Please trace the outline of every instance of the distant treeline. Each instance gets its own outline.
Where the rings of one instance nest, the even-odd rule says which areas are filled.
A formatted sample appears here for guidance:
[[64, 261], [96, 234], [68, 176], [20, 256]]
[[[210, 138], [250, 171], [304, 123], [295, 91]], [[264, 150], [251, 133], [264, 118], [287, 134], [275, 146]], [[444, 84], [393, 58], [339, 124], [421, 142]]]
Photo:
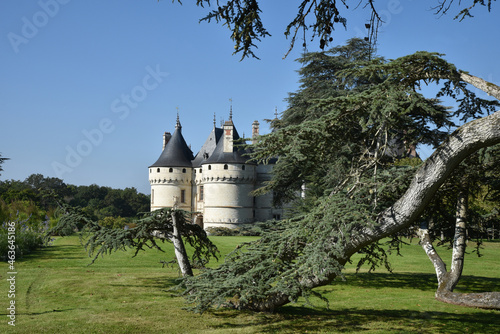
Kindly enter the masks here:
[[17, 216], [23, 219], [30, 217], [30, 220], [45, 221], [50, 221], [50, 225], [56, 223], [61, 213], [60, 208], [64, 205], [81, 208], [87, 217], [110, 227], [123, 227], [126, 223], [131, 223], [138, 213], [150, 211], [150, 200], [149, 196], [138, 192], [135, 188], [115, 189], [94, 184], [87, 186], [78, 186], [66, 184], [60, 178], [46, 177], [40, 174], [33, 174], [23, 181], [9, 180], [0, 182], [0, 222], [11, 220]]

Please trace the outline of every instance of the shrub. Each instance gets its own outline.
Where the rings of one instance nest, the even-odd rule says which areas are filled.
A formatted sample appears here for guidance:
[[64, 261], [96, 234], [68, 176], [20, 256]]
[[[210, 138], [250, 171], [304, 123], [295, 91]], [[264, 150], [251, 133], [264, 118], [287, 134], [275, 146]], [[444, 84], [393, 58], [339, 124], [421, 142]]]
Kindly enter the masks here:
[[209, 235], [216, 236], [261, 236], [261, 229], [256, 225], [251, 224], [249, 225], [244, 225], [235, 229], [231, 229], [226, 227], [210, 227], [205, 230]]
[[[15, 248], [15, 258], [18, 259], [40, 247], [47, 246], [49, 242], [44, 236], [45, 232], [48, 228], [49, 222], [47, 220], [41, 223], [33, 220], [29, 217], [25, 219], [21, 219], [18, 215], [15, 220], [4, 221], [0, 229], [0, 259], [5, 262], [8, 258], [9, 250], [12, 250], [12, 244]], [[11, 238], [13, 234], [16, 238]]]

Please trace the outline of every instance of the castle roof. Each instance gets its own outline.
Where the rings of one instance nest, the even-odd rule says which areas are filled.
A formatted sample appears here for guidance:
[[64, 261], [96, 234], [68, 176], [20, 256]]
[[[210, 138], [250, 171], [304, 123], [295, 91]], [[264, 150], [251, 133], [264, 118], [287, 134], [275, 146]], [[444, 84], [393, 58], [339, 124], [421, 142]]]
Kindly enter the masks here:
[[214, 126], [212, 131], [198, 153], [197, 154], [192, 163], [193, 167], [199, 167], [207, 161], [212, 155], [217, 146], [217, 144], [222, 136], [223, 130]]
[[182, 128], [180, 123], [178, 118], [175, 130], [172, 136], [166, 145], [157, 161], [149, 167], [192, 167], [192, 161], [194, 158], [193, 154], [191, 150], [188, 146], [183, 138], [181, 130]]
[[[224, 141], [226, 140], [225, 136], [221, 136], [212, 154], [206, 160], [202, 162], [203, 164], [208, 163], [248, 163], [250, 150], [243, 148], [240, 144], [246, 144], [243, 142], [239, 143], [240, 137], [235, 127], [233, 133], [232, 140], [234, 144], [232, 152], [224, 152]], [[232, 120], [225, 122], [227, 123], [230, 122], [233, 127], [234, 127]]]

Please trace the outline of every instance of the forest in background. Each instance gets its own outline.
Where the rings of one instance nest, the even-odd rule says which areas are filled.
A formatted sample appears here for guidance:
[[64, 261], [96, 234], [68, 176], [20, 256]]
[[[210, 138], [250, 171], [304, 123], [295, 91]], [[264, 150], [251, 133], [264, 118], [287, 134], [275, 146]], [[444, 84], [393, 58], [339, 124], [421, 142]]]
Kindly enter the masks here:
[[[136, 188], [115, 189], [94, 184], [87, 186], [77, 186], [64, 183], [60, 178], [46, 177], [40, 174], [32, 174], [23, 181], [13, 180], [0, 181], [0, 221], [2, 225], [0, 240], [0, 257], [5, 257], [9, 246], [7, 236], [8, 228], [15, 229], [16, 241], [16, 257], [26, 254], [48, 243], [43, 237], [45, 231], [56, 225], [64, 214], [67, 207], [76, 208], [87, 217], [106, 227], [117, 228], [134, 227], [136, 218], [142, 213], [150, 211], [150, 196], [138, 192]], [[69, 229], [58, 233], [62, 235], [73, 234], [73, 230]]]
[[5, 221], [17, 215], [22, 219], [30, 218], [36, 221], [49, 221], [51, 226], [58, 221], [60, 207], [67, 205], [80, 208], [86, 216], [105, 225], [109, 226], [111, 222], [118, 227], [122, 228], [136, 218], [138, 213], [150, 211], [150, 196], [138, 192], [135, 188], [115, 189], [94, 184], [87, 186], [77, 186], [64, 183], [60, 178], [46, 177], [40, 174], [32, 174], [23, 181], [12, 180], [0, 181], [0, 221]]

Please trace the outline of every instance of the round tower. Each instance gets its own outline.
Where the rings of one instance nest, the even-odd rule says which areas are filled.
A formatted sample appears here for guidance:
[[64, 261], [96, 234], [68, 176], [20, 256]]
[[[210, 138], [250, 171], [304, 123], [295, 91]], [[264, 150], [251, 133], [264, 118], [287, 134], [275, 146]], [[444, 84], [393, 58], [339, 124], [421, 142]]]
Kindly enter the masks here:
[[201, 163], [202, 170], [201, 183], [203, 185], [204, 199], [203, 207], [204, 211], [203, 224], [204, 228], [213, 227], [222, 227], [235, 228], [242, 224], [250, 223], [254, 222], [255, 217], [254, 204], [254, 197], [250, 195], [254, 188], [256, 172], [256, 165], [252, 163], [248, 163], [245, 150], [237, 146], [235, 142], [240, 138], [230, 117], [229, 121], [225, 122], [220, 139], [211, 155]]
[[175, 130], [173, 134], [164, 136], [163, 150], [157, 161], [149, 167], [149, 181], [151, 185], [151, 211], [166, 207], [175, 207], [188, 211], [192, 211], [192, 192], [193, 170], [191, 162], [194, 158], [192, 152], [186, 143], [182, 135], [182, 129], [178, 115]]

